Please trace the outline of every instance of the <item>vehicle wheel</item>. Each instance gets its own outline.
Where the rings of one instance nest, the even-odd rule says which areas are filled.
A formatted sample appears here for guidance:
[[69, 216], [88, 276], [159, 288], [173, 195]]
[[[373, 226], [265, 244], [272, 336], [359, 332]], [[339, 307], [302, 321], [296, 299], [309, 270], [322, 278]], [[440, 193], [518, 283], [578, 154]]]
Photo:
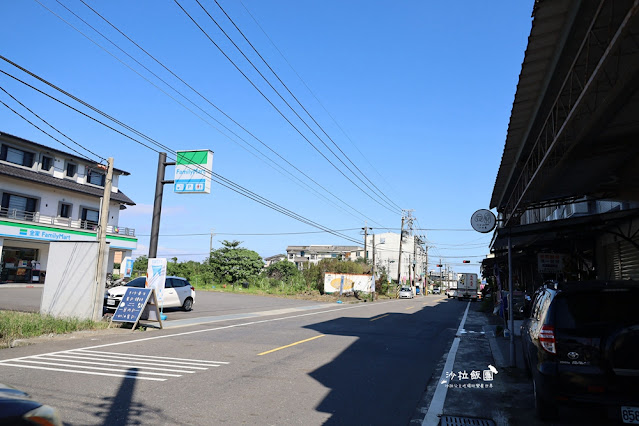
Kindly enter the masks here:
[[533, 389], [535, 402], [535, 406], [538, 417], [542, 420], [552, 420], [556, 418], [558, 414], [557, 407], [548, 401], [542, 398], [539, 394], [537, 388], [536, 382], [533, 377]]
[[189, 298], [186, 299], [182, 307], [184, 311], [191, 311], [193, 306], [193, 299], [189, 297]]

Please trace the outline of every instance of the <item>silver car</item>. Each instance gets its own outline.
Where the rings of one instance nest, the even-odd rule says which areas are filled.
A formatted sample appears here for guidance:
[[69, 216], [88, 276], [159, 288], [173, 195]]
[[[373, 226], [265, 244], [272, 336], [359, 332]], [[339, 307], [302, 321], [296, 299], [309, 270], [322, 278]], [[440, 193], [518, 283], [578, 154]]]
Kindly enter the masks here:
[[413, 290], [409, 287], [402, 287], [399, 292], [399, 298], [414, 298], [414, 295]]

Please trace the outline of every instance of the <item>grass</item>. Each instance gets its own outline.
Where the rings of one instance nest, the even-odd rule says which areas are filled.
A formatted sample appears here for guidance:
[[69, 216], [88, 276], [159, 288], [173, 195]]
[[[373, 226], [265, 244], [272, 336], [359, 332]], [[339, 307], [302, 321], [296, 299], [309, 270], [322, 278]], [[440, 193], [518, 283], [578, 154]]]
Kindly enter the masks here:
[[27, 313], [11, 311], [0, 311], [0, 348], [9, 347], [14, 340], [36, 337], [51, 334], [64, 334], [84, 330], [94, 330], [103, 329], [108, 327], [108, 323], [104, 322], [96, 322], [89, 320], [83, 320], [70, 318], [64, 319], [48, 316], [44, 316], [38, 313]]

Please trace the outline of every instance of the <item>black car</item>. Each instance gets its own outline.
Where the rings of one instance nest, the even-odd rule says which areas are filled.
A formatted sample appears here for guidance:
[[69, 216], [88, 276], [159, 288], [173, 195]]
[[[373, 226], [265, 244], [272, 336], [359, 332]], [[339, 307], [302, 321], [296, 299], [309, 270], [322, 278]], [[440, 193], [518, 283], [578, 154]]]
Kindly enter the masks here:
[[557, 416], [559, 407], [584, 405], [601, 411], [607, 417], [624, 423], [639, 424], [639, 310], [637, 306], [639, 299], [639, 281], [622, 281], [598, 282], [579, 282], [545, 285], [538, 289], [521, 328], [523, 356], [526, 368], [532, 377], [536, 409], [540, 418], [549, 419]]
[[0, 424], [5, 425], [34, 425], [57, 426], [63, 426], [59, 414], [56, 409], [33, 400], [27, 393], [6, 385], [0, 384]]

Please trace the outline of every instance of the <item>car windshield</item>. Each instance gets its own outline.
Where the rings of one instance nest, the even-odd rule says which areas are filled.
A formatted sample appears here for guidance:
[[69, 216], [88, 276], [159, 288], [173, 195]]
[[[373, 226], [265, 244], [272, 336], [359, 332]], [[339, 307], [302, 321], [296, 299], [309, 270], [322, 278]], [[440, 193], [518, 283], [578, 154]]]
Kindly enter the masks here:
[[629, 324], [637, 321], [636, 308], [636, 301], [639, 296], [639, 290], [635, 289], [612, 290], [578, 293], [565, 293], [558, 296], [555, 302], [556, 325], [560, 328], [579, 328], [601, 324], [615, 324], [620, 325]]
[[408, 288], [402, 288], [401, 291], [407, 292], [412, 291]]
[[146, 279], [145, 277], [139, 277], [127, 283], [126, 286], [129, 287], [143, 288], [145, 287]]

